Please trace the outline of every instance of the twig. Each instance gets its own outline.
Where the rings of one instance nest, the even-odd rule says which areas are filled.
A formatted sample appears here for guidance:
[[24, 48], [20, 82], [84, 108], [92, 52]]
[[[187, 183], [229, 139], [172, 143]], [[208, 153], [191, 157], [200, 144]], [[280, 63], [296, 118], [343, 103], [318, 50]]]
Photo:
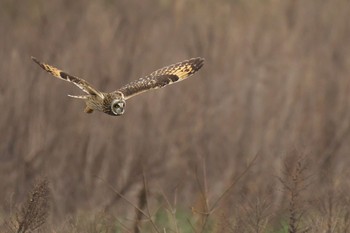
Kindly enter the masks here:
[[149, 217], [148, 217], [153, 227], [156, 231], [156, 232], [160, 233], [160, 231], [153, 220], [152, 220], [150, 211], [148, 199], [148, 195], [149, 195], [147, 182], [144, 172], [143, 173], [143, 182], [145, 191], [146, 207], [148, 214]]
[[142, 213], [143, 216], [147, 218], [149, 217], [148, 215], [134, 204], [123, 195], [115, 189], [112, 185], [107, 182], [102, 178], [98, 176], [96, 176], [97, 178], [103, 182], [115, 193], [121, 198], [126, 201], [126, 202], [132, 206], [141, 213]]
[[209, 211], [211, 212], [214, 211], [214, 210], [218, 204], [229, 192], [235, 185], [250, 169], [253, 165], [256, 159], [258, 158], [259, 154], [256, 154], [254, 158], [250, 161], [248, 165], [242, 173], [236, 177], [236, 178], [230, 185], [222, 194], [214, 203], [210, 209]]

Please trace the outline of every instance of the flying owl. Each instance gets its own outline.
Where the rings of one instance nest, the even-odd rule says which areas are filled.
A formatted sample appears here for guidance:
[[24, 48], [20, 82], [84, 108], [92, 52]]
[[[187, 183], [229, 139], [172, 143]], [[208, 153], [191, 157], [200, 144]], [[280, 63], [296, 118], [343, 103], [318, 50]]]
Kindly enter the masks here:
[[87, 94], [85, 95], [67, 95], [70, 97], [84, 100], [86, 104], [85, 111], [87, 113], [91, 113], [95, 110], [114, 116], [119, 116], [124, 114], [127, 99], [149, 90], [161, 88], [166, 86], [183, 80], [189, 77], [199, 70], [204, 65], [204, 59], [199, 57], [183, 61], [157, 70], [147, 76], [141, 78], [123, 86], [119, 89], [110, 93], [100, 92], [86, 81], [85, 80], [71, 75], [50, 65], [40, 62], [34, 57], [31, 59], [43, 69], [56, 77], [74, 84]]

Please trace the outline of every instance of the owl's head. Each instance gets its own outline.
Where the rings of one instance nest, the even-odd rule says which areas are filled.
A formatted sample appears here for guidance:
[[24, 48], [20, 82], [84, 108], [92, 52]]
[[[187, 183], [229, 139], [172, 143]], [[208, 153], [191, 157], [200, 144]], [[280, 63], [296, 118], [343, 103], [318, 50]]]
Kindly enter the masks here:
[[125, 111], [125, 107], [126, 103], [125, 100], [121, 99], [114, 99], [111, 103], [111, 110], [114, 115], [117, 116], [123, 115], [124, 111]]

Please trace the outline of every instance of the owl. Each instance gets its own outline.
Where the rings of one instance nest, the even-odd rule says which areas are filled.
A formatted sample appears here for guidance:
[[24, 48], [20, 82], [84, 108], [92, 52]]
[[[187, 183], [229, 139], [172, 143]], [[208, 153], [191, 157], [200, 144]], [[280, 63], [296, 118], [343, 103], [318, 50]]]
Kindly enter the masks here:
[[91, 113], [96, 110], [113, 116], [120, 116], [124, 114], [126, 105], [126, 100], [139, 94], [153, 89], [157, 89], [184, 80], [192, 75], [202, 67], [204, 63], [204, 59], [199, 57], [187, 60], [159, 69], [148, 75], [123, 86], [118, 90], [108, 93], [99, 91], [85, 80], [69, 74], [57, 68], [39, 61], [34, 57], [31, 59], [43, 69], [55, 77], [70, 82], [74, 84], [87, 94], [83, 95], [69, 95], [67, 96], [85, 101], [86, 106], [84, 112]]

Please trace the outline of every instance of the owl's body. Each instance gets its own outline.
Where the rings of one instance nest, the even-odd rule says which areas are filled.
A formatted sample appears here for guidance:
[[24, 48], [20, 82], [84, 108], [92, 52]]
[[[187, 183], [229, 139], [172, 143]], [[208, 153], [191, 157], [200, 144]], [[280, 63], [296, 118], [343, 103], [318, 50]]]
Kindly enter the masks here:
[[86, 107], [84, 111], [87, 113], [91, 113], [95, 110], [98, 111], [103, 112], [110, 115], [117, 115], [112, 111], [111, 106], [113, 101], [115, 100], [119, 100], [121, 101], [120, 105], [122, 105], [119, 107], [124, 108], [125, 106], [125, 102], [123, 105], [123, 96], [120, 92], [117, 92], [113, 93], [102, 93], [104, 97], [103, 100], [100, 96], [94, 95], [89, 95], [87, 96], [85, 101], [86, 103]]
[[50, 65], [38, 61], [36, 58], [32, 57], [33, 61], [37, 63], [42, 68], [56, 77], [66, 81], [71, 82], [77, 86], [87, 94], [85, 95], [76, 96], [70, 95], [70, 97], [84, 100], [86, 104], [85, 113], [91, 113], [95, 110], [114, 116], [118, 116], [123, 114], [126, 103], [126, 100], [136, 95], [152, 89], [160, 88], [183, 80], [189, 77], [197, 71], [203, 66], [204, 60], [203, 58], [194, 58], [168, 66], [158, 70], [145, 77], [139, 79], [128, 84], [113, 92], [108, 93], [100, 92], [86, 81], [77, 77], [68, 74]]

